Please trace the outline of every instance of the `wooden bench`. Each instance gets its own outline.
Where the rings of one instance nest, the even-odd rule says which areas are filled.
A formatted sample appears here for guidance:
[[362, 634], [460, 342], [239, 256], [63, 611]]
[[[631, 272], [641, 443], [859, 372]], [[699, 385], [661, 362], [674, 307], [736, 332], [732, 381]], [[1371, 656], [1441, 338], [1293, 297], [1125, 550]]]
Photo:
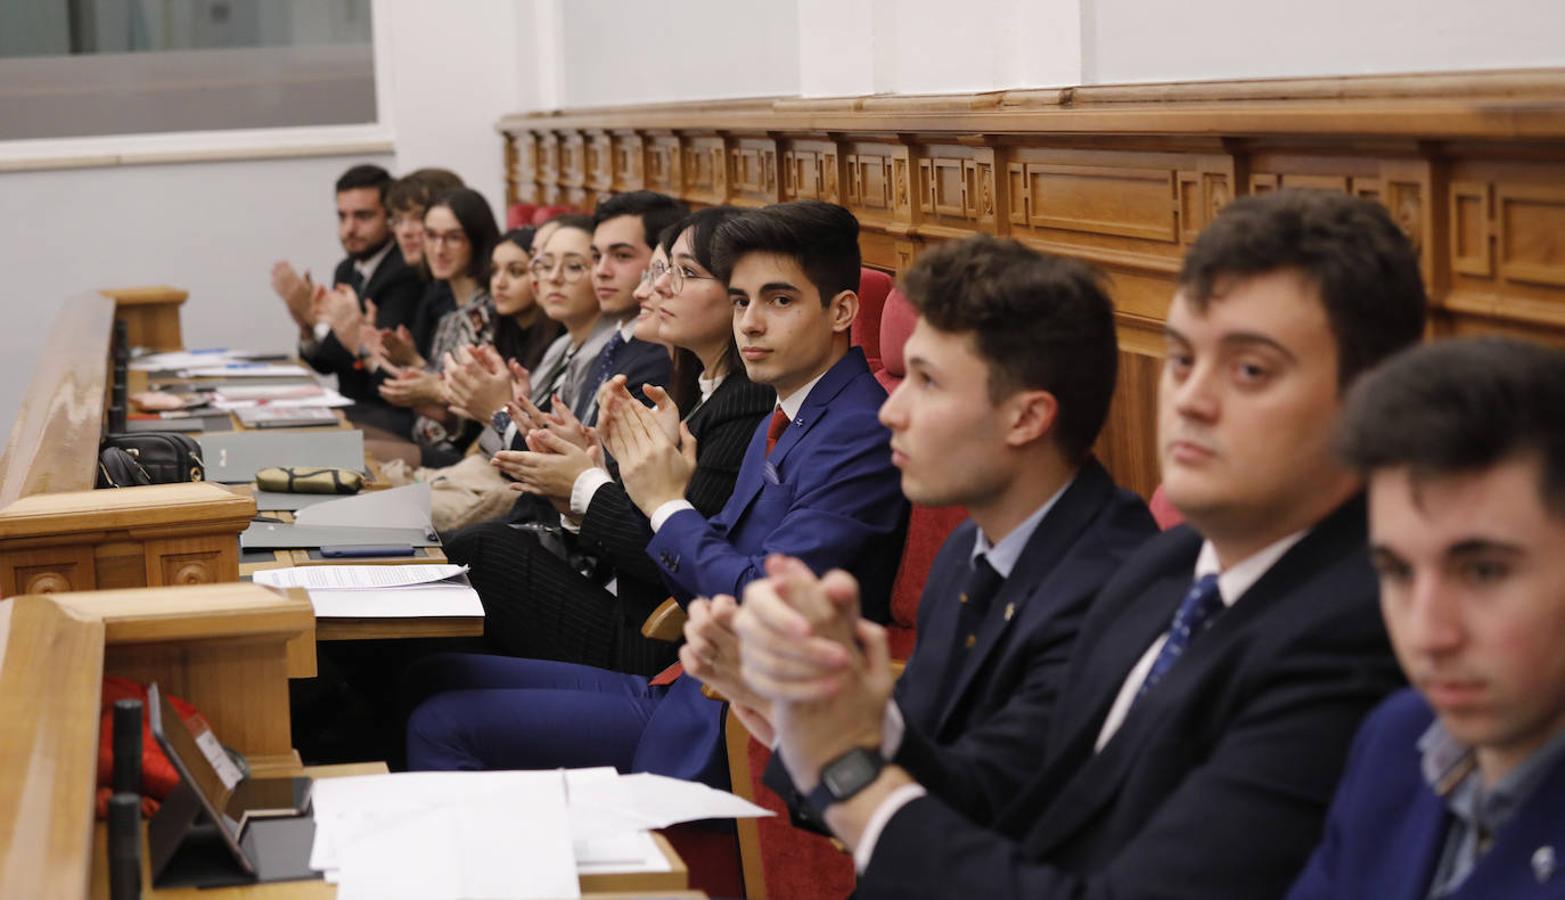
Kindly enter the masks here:
[[[144, 318], [150, 333], [178, 339], [177, 306], [140, 298], [124, 301], [86, 293], [67, 300], [58, 315], [0, 461], [0, 595], [225, 582], [238, 580], [237, 537], [255, 514], [254, 500], [205, 483], [150, 486], [93, 491], [111, 379], [110, 344], [115, 317], [122, 308]], [[171, 308], [175, 318], [171, 331], [165, 321]]]

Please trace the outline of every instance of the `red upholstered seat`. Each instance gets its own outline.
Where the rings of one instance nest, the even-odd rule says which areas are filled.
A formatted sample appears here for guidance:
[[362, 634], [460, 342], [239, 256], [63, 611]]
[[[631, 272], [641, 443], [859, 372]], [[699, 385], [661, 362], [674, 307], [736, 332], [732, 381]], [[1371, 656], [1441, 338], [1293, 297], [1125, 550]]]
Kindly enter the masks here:
[[531, 225], [538, 206], [534, 204], [524, 203], [515, 203], [507, 211], [506, 227], [509, 230]]
[[572, 207], [563, 205], [555, 205], [551, 206], [543, 206], [536, 209], [532, 219], [531, 224], [536, 225], [541, 225], [558, 216], [567, 213], [576, 212]]
[[852, 344], [862, 348], [871, 370], [876, 371], [882, 367], [881, 334], [881, 324], [882, 310], [888, 294], [894, 289], [892, 277], [876, 269], [862, 268], [859, 290], [860, 309], [851, 327]]

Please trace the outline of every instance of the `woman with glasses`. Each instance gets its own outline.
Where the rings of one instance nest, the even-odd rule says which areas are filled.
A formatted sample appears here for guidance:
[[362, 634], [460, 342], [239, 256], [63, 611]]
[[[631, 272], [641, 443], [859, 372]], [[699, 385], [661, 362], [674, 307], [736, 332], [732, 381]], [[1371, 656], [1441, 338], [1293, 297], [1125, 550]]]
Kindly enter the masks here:
[[[375, 368], [388, 376], [378, 390], [387, 402], [417, 412], [411, 435], [417, 447], [417, 463], [427, 467], [446, 466], [458, 461], [481, 427], [450, 412], [440, 373], [445, 360], [462, 348], [494, 342], [494, 305], [486, 287], [490, 254], [500, 235], [487, 201], [474, 190], [461, 188], [439, 196], [426, 212], [424, 220], [423, 257], [433, 278], [448, 291], [454, 309], [443, 316], [436, 327], [427, 356], [420, 354], [398, 366], [389, 353], [375, 362]], [[411, 454], [397, 455], [412, 464]], [[377, 447], [371, 452], [384, 452], [387, 448]]]
[[540, 410], [552, 410], [552, 397], [559, 395], [567, 408], [574, 408], [597, 354], [613, 335], [617, 323], [602, 316], [591, 274], [592, 267], [591, 244], [593, 227], [591, 218], [584, 215], [563, 215], [551, 221], [555, 228], [544, 243], [536, 244], [531, 268], [537, 300], [545, 315], [561, 325], [565, 332], [548, 349], [539, 363], [530, 373], [531, 400]]

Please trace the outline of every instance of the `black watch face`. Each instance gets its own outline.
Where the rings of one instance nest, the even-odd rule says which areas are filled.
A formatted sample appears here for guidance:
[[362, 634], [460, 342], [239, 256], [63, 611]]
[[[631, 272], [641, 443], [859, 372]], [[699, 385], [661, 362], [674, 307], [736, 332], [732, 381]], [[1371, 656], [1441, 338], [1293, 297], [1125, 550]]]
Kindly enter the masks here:
[[823, 779], [832, 795], [841, 798], [855, 793], [875, 778], [878, 773], [878, 767], [874, 758], [868, 751], [859, 750], [850, 753], [836, 761], [823, 774]]

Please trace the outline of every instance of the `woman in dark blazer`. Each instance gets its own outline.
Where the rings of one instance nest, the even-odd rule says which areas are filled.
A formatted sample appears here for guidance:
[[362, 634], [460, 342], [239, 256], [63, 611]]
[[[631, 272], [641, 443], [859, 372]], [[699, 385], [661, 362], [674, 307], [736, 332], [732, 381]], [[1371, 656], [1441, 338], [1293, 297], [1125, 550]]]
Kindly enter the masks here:
[[[675, 660], [675, 646], [642, 638], [639, 626], [669, 594], [645, 548], [651, 536], [650, 523], [612, 476], [612, 462], [589, 491], [574, 491], [573, 504], [584, 507], [579, 534], [564, 536], [564, 554], [540, 541], [538, 531], [495, 522], [462, 530], [447, 548], [450, 556], [471, 566], [469, 576], [485, 604], [487, 639], [508, 655], [579, 663], [650, 675]], [[721, 206], [697, 212], [664, 234], [638, 297], [643, 297], [643, 317], [636, 334], [669, 342], [678, 356], [669, 393], [656, 386], [648, 394], [661, 401], [666, 427], [675, 427], [673, 409], [684, 410], [683, 425], [696, 440], [696, 468], [685, 497], [704, 515], [716, 514], [732, 492], [742, 458], [757, 426], [776, 404], [773, 390], [748, 381], [733, 338], [731, 305], [724, 284], [711, 276], [710, 244], [719, 224], [739, 211]], [[474, 665], [503, 669], [506, 660], [439, 657], [422, 664], [410, 680], [422, 695], [464, 684], [467, 679], [451, 676]], [[502, 672], [485, 670], [483, 686], [492, 688]]]

